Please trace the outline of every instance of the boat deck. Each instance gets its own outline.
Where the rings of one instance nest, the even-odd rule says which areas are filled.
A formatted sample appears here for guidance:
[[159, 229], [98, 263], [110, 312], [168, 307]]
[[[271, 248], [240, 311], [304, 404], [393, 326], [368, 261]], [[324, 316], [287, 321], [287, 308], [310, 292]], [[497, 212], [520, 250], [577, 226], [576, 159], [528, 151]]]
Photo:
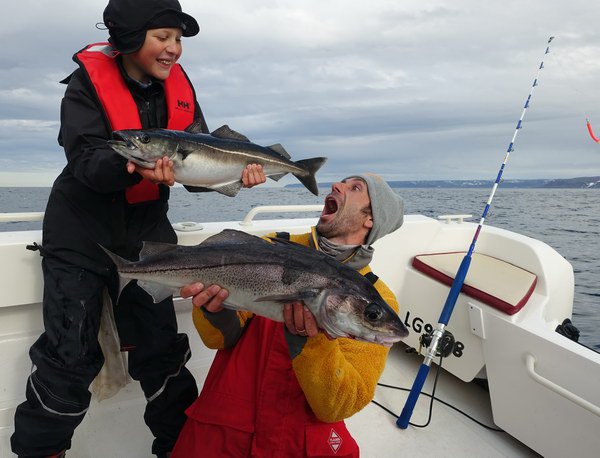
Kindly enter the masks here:
[[[421, 457], [430, 456], [433, 451], [443, 451], [443, 456], [478, 457], [532, 457], [540, 456], [506, 433], [487, 430], [445, 405], [435, 402], [429, 427], [401, 430], [396, 427], [395, 418], [373, 403], [347, 421], [348, 426], [361, 448], [361, 456], [369, 458], [389, 458], [401, 456]], [[134, 381], [113, 398], [100, 402], [93, 400], [90, 410], [75, 434], [72, 447], [67, 456], [82, 458], [112, 457], [119, 458], [140, 458], [151, 457], [150, 449], [153, 438], [143, 421], [144, 400], [138, 384]], [[444, 371], [439, 378], [436, 396], [466, 412], [485, 424], [493, 426], [488, 392], [477, 384], [464, 382]], [[396, 344], [392, 350], [380, 383], [409, 388], [423, 358], [414, 354], [405, 354], [405, 344]], [[375, 400], [399, 414], [409, 393], [402, 391], [378, 386]], [[422, 424], [428, 419], [429, 397], [421, 396], [412, 416], [412, 422]], [[13, 457], [8, 443], [13, 428], [3, 428], [0, 432], [0, 458]], [[202, 358], [207, 364], [190, 368], [201, 387], [209, 366], [209, 359]], [[430, 393], [434, 377], [434, 367], [423, 392]], [[195, 335], [192, 339], [192, 351], [202, 345]]]

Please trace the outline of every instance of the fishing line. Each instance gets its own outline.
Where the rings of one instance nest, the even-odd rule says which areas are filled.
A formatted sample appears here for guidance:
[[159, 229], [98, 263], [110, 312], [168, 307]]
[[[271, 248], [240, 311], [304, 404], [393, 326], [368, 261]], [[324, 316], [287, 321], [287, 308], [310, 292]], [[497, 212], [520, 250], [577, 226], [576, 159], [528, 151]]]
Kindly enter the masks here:
[[[431, 341], [423, 362], [420, 367], [404, 407], [396, 422], [397, 426], [402, 429], [406, 429], [418, 398], [421, 392], [432, 363], [438, 351], [438, 346], [443, 338], [444, 333], [465, 280], [471, 261], [472, 254], [488, 213], [494, 196], [500, 182], [511, 152], [513, 151], [517, 135], [522, 126], [523, 119], [532, 97], [535, 88], [538, 84], [538, 78], [545, 64], [542, 59], [520, 117], [500, 168], [484, 210], [468, 251], [464, 257], [457, 272], [436, 326], [431, 333]], [[550, 51], [550, 44], [554, 37], [549, 37], [544, 54], [544, 58]]]
[[[415, 427], [422, 428], [426, 427], [429, 425], [432, 418], [433, 404], [433, 400], [437, 401], [461, 414], [484, 428], [497, 432], [504, 432], [504, 430], [487, 425], [453, 405], [435, 396], [438, 379], [442, 368], [442, 357], [440, 357], [439, 365], [438, 365], [431, 394], [423, 392], [421, 394], [430, 398], [430, 401], [428, 417], [426, 423], [421, 425], [409, 422], [410, 425]], [[394, 389], [402, 391], [410, 392], [410, 388], [399, 387], [382, 383], [377, 383], [378, 386]], [[385, 406], [374, 400], [370, 401], [384, 410], [395, 418], [399, 416]]]
[[[582, 100], [586, 102], [585, 105], [590, 105], [590, 94], [584, 91], [576, 84], [570, 81], [572, 78], [568, 73], [572, 73], [565, 68], [561, 59], [557, 58], [554, 62], [557, 69], [557, 73], [561, 74], [565, 81], [569, 81], [568, 88], [578, 94]], [[600, 141], [594, 134], [588, 115], [589, 114], [587, 109], [579, 109], [577, 110], [580, 114], [586, 121], [586, 126], [589, 134], [592, 139], [598, 144]], [[574, 102], [573, 105], [579, 106], [579, 103], [572, 98], [570, 102]]]

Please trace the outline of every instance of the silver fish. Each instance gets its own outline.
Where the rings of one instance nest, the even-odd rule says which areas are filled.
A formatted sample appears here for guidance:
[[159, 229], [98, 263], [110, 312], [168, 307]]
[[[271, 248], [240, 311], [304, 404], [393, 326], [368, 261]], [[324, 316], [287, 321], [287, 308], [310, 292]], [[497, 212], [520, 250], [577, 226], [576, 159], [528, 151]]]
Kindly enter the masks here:
[[167, 156], [173, 161], [175, 180], [184, 185], [190, 192], [203, 191], [207, 188], [229, 196], [235, 196], [242, 187], [241, 177], [243, 169], [249, 164], [262, 164], [265, 175], [277, 181], [288, 173], [292, 174], [313, 194], [318, 195], [318, 186], [314, 175], [327, 159], [322, 157], [291, 161], [289, 155], [280, 144], [264, 147], [251, 142], [244, 136], [232, 130], [226, 125], [209, 134], [202, 133], [200, 123], [194, 123], [184, 131], [161, 129], [135, 130], [123, 130], [113, 132], [114, 140], [109, 141], [109, 145], [119, 154], [142, 167], [154, 169], [157, 159]]
[[283, 321], [283, 304], [302, 300], [313, 314], [319, 327], [333, 337], [347, 337], [388, 346], [408, 335], [408, 331], [395, 311], [384, 301], [370, 281], [355, 270], [314, 249], [278, 239], [266, 240], [240, 231], [224, 230], [193, 247], [151, 242], [144, 242], [139, 261], [131, 262], [105, 250], [115, 264], [121, 279], [121, 289], [133, 279], [157, 302], [179, 291], [182, 286], [198, 281], [205, 285], [217, 284], [229, 291], [225, 306], [238, 310], [246, 310], [276, 321]]

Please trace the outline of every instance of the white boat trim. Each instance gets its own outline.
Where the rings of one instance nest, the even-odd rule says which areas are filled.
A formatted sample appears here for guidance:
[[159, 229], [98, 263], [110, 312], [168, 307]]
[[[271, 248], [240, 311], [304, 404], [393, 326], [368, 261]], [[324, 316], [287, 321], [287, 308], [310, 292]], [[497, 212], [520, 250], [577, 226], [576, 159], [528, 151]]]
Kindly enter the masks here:
[[[600, 354], [558, 334], [554, 328], [571, 315], [574, 289], [573, 270], [569, 263], [552, 248], [538, 240], [491, 226], [485, 226], [480, 235], [477, 252], [500, 259], [535, 274], [539, 280], [526, 305], [514, 315], [508, 315], [476, 299], [460, 294], [447, 329], [457, 338], [453, 355], [445, 359], [436, 396], [462, 409], [484, 423], [502, 428], [506, 433], [487, 430], [444, 406], [436, 405], [431, 423], [427, 428], [399, 430], [392, 416], [372, 403], [348, 420], [348, 427], [360, 445], [363, 457], [396, 458], [399, 454], [418, 457], [431, 455], [479, 457], [534, 456], [561, 457], [565, 456], [596, 457], [600, 446], [600, 419], [598, 413], [600, 402]], [[404, 353], [408, 347], [418, 348], [420, 334], [432, 323], [436, 323], [449, 288], [413, 268], [412, 261], [416, 254], [465, 250], [472, 238], [476, 224], [465, 220], [464, 215], [450, 215], [442, 220], [407, 214], [403, 228], [376, 242], [373, 271], [387, 283], [397, 296], [401, 307], [400, 316], [412, 332], [404, 342], [394, 346], [380, 382], [407, 388], [411, 386], [422, 360], [421, 356]], [[0, 457], [11, 456], [9, 441], [15, 407], [24, 399], [24, 388], [31, 370], [28, 351], [43, 329], [41, 305], [43, 286], [39, 254], [25, 249], [28, 244], [41, 243], [41, 230], [0, 232], [0, 433]], [[80, 427], [76, 430], [70, 455], [80, 458], [94, 458], [102, 456], [147, 458], [152, 438], [142, 419], [146, 399], [137, 383], [130, 383], [115, 396], [100, 402], [94, 399]], [[303, 234], [315, 223], [317, 218], [255, 219], [256, 214], [278, 212], [274, 207], [256, 208], [241, 221], [215, 222], [189, 222], [174, 224], [180, 244], [196, 244], [225, 229], [241, 229], [256, 236], [278, 231]], [[215, 353], [203, 346], [190, 320], [191, 301], [178, 299], [175, 308], [180, 329], [189, 336], [193, 356], [186, 365], [201, 387]], [[375, 396], [377, 401], [399, 414], [409, 393], [378, 387]], [[42, 213], [0, 214], [1, 221], [40, 221]], [[412, 422], [423, 423], [429, 409], [429, 399], [423, 396], [415, 407]], [[320, 206], [283, 206], [293, 212], [320, 211]], [[489, 393], [470, 381], [475, 378], [487, 378]], [[429, 376], [424, 391], [431, 392], [433, 376]]]

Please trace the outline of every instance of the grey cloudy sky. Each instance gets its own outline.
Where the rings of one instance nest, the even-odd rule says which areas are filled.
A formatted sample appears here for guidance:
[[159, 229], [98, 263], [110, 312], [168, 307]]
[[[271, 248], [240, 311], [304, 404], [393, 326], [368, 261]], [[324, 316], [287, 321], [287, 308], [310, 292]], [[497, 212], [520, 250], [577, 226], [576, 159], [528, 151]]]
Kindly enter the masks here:
[[[321, 182], [359, 171], [371, 171], [396, 180], [495, 178], [550, 35], [555, 36], [529, 110], [504, 176], [508, 178], [560, 178], [600, 175], [600, 146], [589, 138], [584, 124], [587, 115], [600, 133], [600, 3], [587, 0], [452, 0], [211, 0], [180, 0], [185, 11], [198, 19], [201, 34], [184, 40], [183, 64], [191, 78], [211, 129], [226, 123], [260, 144], [282, 143], [295, 159], [324, 155], [330, 159], [319, 174]], [[56, 141], [60, 101], [65, 87], [57, 82], [74, 70], [71, 55], [86, 44], [104, 40], [108, 35], [93, 25], [101, 19], [106, 0], [18, 0], [0, 19], [2, 65], [0, 69], [0, 185], [49, 185], [66, 162]]]

